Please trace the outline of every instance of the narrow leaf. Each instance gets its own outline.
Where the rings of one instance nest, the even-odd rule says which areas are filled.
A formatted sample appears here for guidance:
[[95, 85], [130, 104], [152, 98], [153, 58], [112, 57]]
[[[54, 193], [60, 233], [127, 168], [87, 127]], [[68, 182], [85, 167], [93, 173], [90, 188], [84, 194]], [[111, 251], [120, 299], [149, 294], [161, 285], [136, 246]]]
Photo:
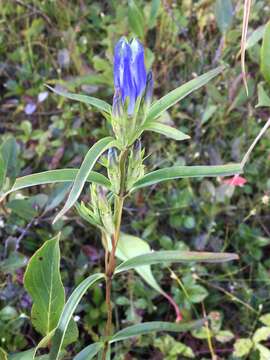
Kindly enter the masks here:
[[[29, 187], [39, 185], [57, 183], [69, 183], [74, 181], [80, 169], [58, 169], [56, 170], [52, 170], [38, 173], [17, 178], [12, 188], [0, 197], [0, 201], [5, 197], [11, 193], [18, 190]], [[93, 171], [90, 172], [85, 182], [93, 182], [101, 185], [105, 187], [110, 188], [111, 185], [109, 180], [103, 175]]]
[[8, 360], [7, 355], [7, 354], [4, 350], [4, 348], [3, 350], [0, 346], [0, 360]]
[[101, 342], [97, 342], [97, 343], [92, 344], [86, 347], [79, 353], [74, 357], [74, 360], [90, 360], [102, 349], [103, 345]]
[[58, 360], [59, 358], [60, 350], [62, 346], [65, 334], [67, 330], [68, 325], [74, 312], [82, 297], [88, 289], [90, 287], [96, 283], [100, 279], [104, 278], [104, 274], [99, 273], [90, 276], [81, 282], [75, 289], [70, 296], [66, 303], [64, 307], [57, 326], [54, 336], [52, 340], [52, 345], [50, 353], [50, 360]]
[[270, 98], [266, 92], [264, 88], [262, 83], [260, 83], [257, 88], [258, 90], [258, 104], [254, 107], [270, 107]]
[[60, 276], [60, 259], [59, 236], [45, 242], [41, 248], [37, 250], [30, 260], [27, 267], [24, 278], [24, 286], [32, 298], [33, 302], [32, 310], [31, 312], [32, 322], [37, 331], [39, 332], [44, 336], [48, 335], [56, 326], [60, 316], [64, 304], [65, 298], [64, 288]]
[[62, 217], [75, 203], [79, 197], [81, 193], [85, 183], [92, 169], [100, 155], [111, 146], [114, 140], [112, 137], [107, 137], [100, 140], [92, 146], [86, 155], [78, 172], [67, 200], [64, 207], [58, 214], [53, 221], [54, 223]]
[[187, 135], [177, 129], [167, 125], [157, 122], [150, 122], [146, 124], [143, 127], [145, 131], [151, 131], [164, 135], [169, 138], [171, 138], [177, 141], [180, 141], [185, 140], [190, 138], [191, 137]]
[[110, 114], [111, 112], [111, 105], [104, 101], [94, 97], [86, 96], [88, 95], [75, 94], [63, 91], [61, 91], [52, 87], [48, 85], [46, 85], [50, 90], [59, 95], [67, 98], [73, 100], [85, 103], [94, 107], [106, 113]]
[[152, 120], [158, 117], [166, 110], [191, 93], [206, 84], [212, 79], [222, 72], [225, 69], [222, 65], [186, 83], [175, 89], [157, 101], [151, 106], [147, 115], [146, 121]]
[[128, 19], [130, 27], [135, 34], [140, 38], [143, 39], [144, 37], [144, 18], [143, 13], [135, 1], [136, 0], [129, 0], [128, 3]]
[[216, 0], [215, 7], [215, 14], [218, 27], [221, 32], [221, 33], [225, 34], [230, 28], [232, 23], [233, 17], [233, 7], [231, 1], [232, 0]]
[[200, 252], [178, 251], [157, 251], [149, 253], [143, 254], [132, 258], [124, 262], [117, 267], [115, 273], [118, 273], [139, 267], [145, 265], [150, 265], [164, 263], [162, 264], [173, 263], [186, 263], [195, 262], [212, 263], [216, 263], [225, 262], [238, 259], [238, 255], [233, 253], [222, 253]]
[[132, 191], [144, 187], [152, 185], [159, 183], [163, 181], [171, 180], [180, 178], [197, 177], [207, 177], [226, 176], [230, 175], [239, 174], [243, 172], [243, 168], [241, 164], [236, 163], [234, 164], [223, 165], [211, 166], [177, 166], [165, 168], [154, 171], [147, 174], [135, 183]]
[[266, 26], [265, 28], [262, 45], [261, 52], [261, 64], [260, 62], [261, 71], [266, 81], [270, 84], [270, 37], [270, 21], [269, 21]]
[[116, 333], [112, 338], [110, 342], [111, 343], [124, 340], [132, 337], [142, 335], [151, 332], [163, 331], [176, 332], [186, 332], [197, 328], [202, 326], [204, 322], [202, 319], [197, 321], [187, 322], [186, 323], [182, 322], [179, 324], [174, 323], [157, 321], [155, 322], [147, 322], [130, 326]]
[[264, 33], [266, 25], [260, 25], [256, 30], [252, 31], [251, 35], [248, 38], [246, 44], [246, 50], [253, 47], [256, 44], [263, 38]]

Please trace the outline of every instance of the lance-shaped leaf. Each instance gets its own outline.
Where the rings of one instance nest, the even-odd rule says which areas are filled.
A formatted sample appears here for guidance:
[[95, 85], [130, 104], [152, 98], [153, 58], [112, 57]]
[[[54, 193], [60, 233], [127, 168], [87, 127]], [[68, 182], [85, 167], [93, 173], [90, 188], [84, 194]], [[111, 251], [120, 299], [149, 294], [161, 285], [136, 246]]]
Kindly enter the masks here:
[[190, 136], [185, 134], [177, 129], [167, 125], [158, 122], [154, 122], [153, 121], [146, 123], [143, 127], [143, 129], [146, 131], [151, 131], [164, 135], [169, 138], [171, 138], [177, 141], [180, 141], [185, 140], [190, 138]]
[[111, 146], [115, 140], [111, 137], [107, 137], [100, 140], [92, 146], [86, 155], [79, 170], [77, 174], [69, 195], [64, 207], [58, 214], [54, 219], [54, 223], [62, 217], [75, 203], [79, 197], [81, 193], [85, 183], [92, 169], [100, 155]]
[[153, 322], [147, 322], [130, 326], [126, 328], [121, 330], [114, 335], [113, 336], [110, 342], [111, 343], [124, 340], [130, 338], [152, 332], [162, 331], [177, 332], [186, 332], [200, 327], [204, 324], [204, 320], [198, 320], [198, 321], [175, 323], [157, 321]]
[[103, 345], [103, 343], [99, 342], [95, 343], [94, 343], [86, 347], [79, 353], [74, 357], [74, 360], [90, 360], [102, 349]]
[[146, 118], [147, 122], [154, 119], [158, 117], [166, 110], [191, 93], [206, 84], [212, 79], [222, 72], [224, 70], [224, 66], [220, 66], [184, 84], [170, 92], [166, 95], [154, 103], [150, 108]]
[[270, 60], [269, 62], [270, 56], [270, 21], [269, 21], [266, 26], [264, 32], [263, 41], [261, 51], [261, 61], [260, 63], [261, 71], [266, 81], [270, 84]]
[[31, 314], [32, 322], [37, 331], [41, 333], [44, 336], [48, 335], [57, 325], [64, 304], [65, 298], [64, 288], [60, 276], [60, 259], [59, 236], [45, 242], [41, 248], [37, 250], [30, 260], [27, 267], [24, 278], [24, 286], [32, 298], [33, 304]]
[[[25, 188], [40, 185], [58, 183], [70, 183], [74, 181], [78, 173], [79, 169], [56, 169], [58, 170], [53, 170], [42, 172], [21, 177], [17, 178], [12, 188], [5, 193], [1, 196], [0, 201], [5, 197], [11, 193]], [[111, 184], [109, 180], [105, 176], [94, 171], [91, 171], [87, 177], [86, 182], [93, 182], [101, 185], [107, 188], [110, 188]]]
[[104, 274], [99, 273], [90, 276], [81, 282], [75, 289], [70, 296], [65, 305], [62, 312], [52, 340], [52, 345], [50, 353], [50, 360], [58, 360], [59, 358], [60, 352], [68, 325], [75, 310], [85, 292], [100, 279], [104, 278]]
[[104, 101], [94, 97], [86, 96], [88, 95], [75, 94], [63, 91], [53, 88], [48, 85], [46, 85], [50, 90], [59, 95], [67, 98], [73, 100], [85, 103], [94, 107], [101, 111], [106, 113], [111, 114], [111, 105]]
[[237, 163], [236, 164], [232, 164], [212, 166], [177, 166], [160, 169], [149, 173], [144, 176], [135, 183], [132, 191], [140, 188], [153, 185], [164, 181], [176, 179], [180, 178], [199, 177], [207, 177], [226, 176], [243, 173], [243, 166]]
[[233, 253], [221, 253], [201, 252], [179, 251], [154, 251], [154, 252], [143, 254], [132, 258], [124, 262], [117, 267], [115, 273], [118, 273], [139, 267], [140, 266], [157, 264], [164, 263], [162, 264], [175, 263], [188, 263], [193, 262], [214, 263], [218, 263], [225, 262], [239, 259], [238, 255]]

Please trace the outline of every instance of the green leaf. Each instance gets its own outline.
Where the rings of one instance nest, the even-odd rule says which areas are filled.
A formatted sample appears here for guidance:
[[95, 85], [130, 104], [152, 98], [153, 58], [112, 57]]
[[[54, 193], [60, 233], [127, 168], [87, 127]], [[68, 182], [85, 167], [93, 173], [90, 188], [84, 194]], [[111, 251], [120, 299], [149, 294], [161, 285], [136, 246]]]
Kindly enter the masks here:
[[27, 263], [27, 258], [23, 255], [17, 252], [14, 252], [10, 254], [9, 257], [1, 261], [0, 262], [0, 272], [7, 273], [13, 273], [18, 269], [25, 266]]
[[150, 108], [146, 118], [146, 122], [152, 120], [160, 116], [163, 112], [191, 93], [206, 84], [212, 79], [223, 71], [225, 67], [220, 66], [186, 83], [175, 89], [154, 103]]
[[247, 338], [240, 338], [239, 340], [238, 338], [234, 344], [234, 349], [233, 356], [240, 357], [241, 357], [245, 356], [249, 354], [253, 346], [253, 341]]
[[3, 160], [4, 166], [4, 172], [5, 176], [8, 176], [12, 181], [16, 178], [17, 172], [17, 145], [16, 141], [14, 137], [10, 137], [1, 145], [0, 150], [0, 152]]
[[[1, 196], [0, 201], [9, 194], [15, 191], [25, 188], [38, 185], [57, 183], [69, 183], [74, 181], [80, 169], [58, 169], [56, 170], [52, 170], [29, 175], [23, 177], [17, 178], [12, 188], [5, 193]], [[93, 182], [99, 184], [108, 188], [111, 186], [110, 181], [103, 175], [91, 170], [86, 180], [88, 182]]]
[[65, 299], [65, 294], [60, 275], [60, 259], [59, 236], [45, 242], [41, 248], [37, 250], [30, 260], [27, 267], [24, 278], [24, 286], [32, 298], [33, 302], [32, 310], [31, 312], [32, 322], [37, 331], [41, 333], [44, 336], [48, 335], [56, 326], [63, 308]]
[[160, 0], [152, 0], [151, 3], [151, 8], [148, 20], [148, 28], [153, 28], [155, 26], [157, 17], [159, 12], [160, 6]]
[[234, 334], [231, 331], [227, 330], [221, 330], [216, 334], [218, 335], [215, 335], [216, 340], [220, 342], [220, 343], [224, 343], [229, 342], [234, 338]]
[[[8, 360], [32, 360], [35, 353], [35, 349], [31, 349], [26, 351], [25, 351], [8, 356]], [[35, 357], [35, 360], [49, 360], [48, 355], [41, 355], [43, 356], [39, 356]]]
[[101, 342], [96, 342], [98, 343], [94, 343], [86, 347], [79, 353], [74, 357], [74, 360], [90, 360], [102, 349], [103, 345]]
[[140, 266], [157, 264], [164, 263], [162, 264], [175, 263], [185, 263], [196, 262], [217, 263], [235, 260], [239, 258], [237, 254], [229, 253], [222, 253], [200, 252], [178, 251], [155, 251], [150, 253], [140, 255], [129, 259], [124, 262], [117, 267], [115, 273], [118, 273], [139, 267]]
[[147, 131], [151, 131], [164, 135], [177, 141], [180, 141], [185, 140], [190, 138], [191, 137], [187, 135], [177, 129], [167, 125], [157, 122], [147, 122], [143, 127], [144, 130]]
[[267, 82], [270, 84], [270, 60], [269, 62], [270, 56], [270, 20], [266, 25], [264, 33], [261, 51], [261, 55], [260, 64], [261, 72]]
[[264, 89], [263, 84], [261, 83], [259, 84], [258, 85], [258, 104], [254, 107], [270, 107], [270, 98]]
[[256, 344], [255, 348], [259, 351], [260, 355], [260, 360], [269, 360], [270, 358], [270, 350], [265, 346], [260, 344]]
[[104, 274], [98, 273], [88, 277], [79, 284], [72, 293], [66, 303], [64, 307], [54, 334], [52, 341], [52, 345], [50, 353], [50, 360], [58, 360], [60, 352], [68, 325], [74, 312], [82, 297], [88, 289], [90, 287], [96, 283], [100, 279], [104, 278]]
[[73, 100], [85, 103], [94, 107], [105, 113], [111, 114], [111, 105], [104, 101], [94, 97], [92, 97], [85, 95], [75, 94], [63, 91], [53, 88], [48, 85], [46, 85], [50, 90], [59, 95], [67, 98]]
[[54, 223], [62, 217], [75, 203], [80, 195], [86, 181], [92, 169], [100, 155], [106, 150], [110, 147], [115, 140], [111, 137], [107, 137], [100, 140], [92, 146], [86, 155], [79, 170], [77, 174], [71, 190], [68, 197], [63, 209], [60, 211], [53, 221]]
[[252, 339], [254, 342], [255, 343], [259, 343], [259, 342], [268, 340], [270, 337], [270, 327], [264, 326], [262, 327], [257, 329], [254, 334], [252, 338]]
[[6, 175], [6, 170], [5, 163], [3, 159], [3, 157], [0, 151], [0, 190], [3, 187]]
[[132, 337], [142, 335], [151, 332], [163, 331], [176, 332], [186, 332], [202, 326], [204, 321], [199, 319], [198, 321], [175, 323], [157, 321], [155, 322], [147, 322], [130, 326], [126, 328], [121, 330], [114, 335], [113, 336], [110, 342], [111, 343], [124, 340]]
[[246, 44], [246, 50], [247, 50], [252, 47], [260, 41], [263, 37], [265, 29], [265, 25], [260, 25], [256, 30], [252, 31], [250, 36], [248, 38]]
[[32, 360], [33, 358], [33, 354], [34, 356], [35, 349], [32, 349], [25, 351], [11, 355], [8, 358], [8, 360]]
[[[141, 254], [151, 253], [151, 248], [147, 242], [137, 237], [127, 234], [121, 233], [120, 237], [116, 251], [116, 256], [123, 261], [127, 260]], [[146, 282], [150, 286], [158, 292], [164, 295], [164, 292], [156, 281], [152, 273], [151, 269], [149, 265], [145, 265], [138, 268], [135, 268], [135, 270]]]
[[233, 164], [222, 165], [212, 166], [177, 166], [160, 169], [149, 173], [137, 181], [131, 191], [144, 187], [153, 185], [164, 181], [182, 178], [193, 177], [207, 177], [226, 176], [230, 175], [239, 174], [243, 172], [242, 165], [237, 163]]
[[7, 353], [3, 350], [5, 349], [0, 348], [0, 360], [8, 360], [7, 355]]
[[231, 26], [233, 18], [233, 7], [231, 1], [232, 0], [216, 0], [215, 7], [215, 13], [217, 24], [219, 29], [223, 34], [227, 32]]
[[258, 319], [263, 323], [263, 324], [269, 327], [270, 327], [270, 313], [268, 313], [263, 315]]
[[129, 25], [132, 30], [139, 38], [143, 39], [144, 37], [144, 18], [143, 13], [135, 1], [136, 0], [129, 0], [128, 3], [128, 17]]

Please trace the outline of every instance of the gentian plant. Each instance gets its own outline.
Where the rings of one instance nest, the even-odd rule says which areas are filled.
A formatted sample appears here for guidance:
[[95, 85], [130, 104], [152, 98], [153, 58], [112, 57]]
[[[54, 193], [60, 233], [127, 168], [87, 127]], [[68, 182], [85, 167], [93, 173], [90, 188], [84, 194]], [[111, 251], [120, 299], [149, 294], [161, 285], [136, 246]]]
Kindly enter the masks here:
[[[153, 277], [150, 266], [156, 264], [207, 262], [216, 263], [237, 259], [237, 254], [178, 251], [152, 251], [147, 243], [141, 239], [130, 234], [121, 233], [121, 225], [124, 202], [139, 189], [174, 179], [197, 177], [236, 176], [242, 172], [244, 163], [213, 166], [175, 166], [147, 172], [144, 163], [145, 150], [141, 138], [144, 132], [150, 131], [161, 134], [176, 141], [188, 140], [189, 136], [175, 128], [162, 123], [162, 116], [166, 110], [195, 90], [203, 86], [223, 71], [224, 67], [218, 67], [180, 86], [158, 100], [152, 100], [154, 82], [151, 70], [147, 71], [145, 66], [143, 45], [136, 39], [129, 41], [123, 37], [116, 43], [114, 57], [114, 88], [113, 106], [97, 98], [63, 92], [50, 88], [56, 93], [70, 99], [86, 103], [100, 111], [111, 124], [112, 136], [102, 138], [89, 149], [79, 169], [62, 169], [48, 171], [18, 178], [12, 187], [6, 190], [2, 198], [17, 190], [36, 185], [62, 182], [70, 184], [70, 190], [64, 206], [55, 217], [54, 222], [59, 221], [74, 205], [81, 217], [99, 230], [101, 240], [105, 253], [104, 273], [96, 273], [88, 276], [74, 289], [66, 301], [64, 289], [60, 276], [60, 262], [59, 235], [45, 243], [30, 259], [24, 278], [24, 286], [33, 299], [32, 316], [33, 325], [42, 336], [40, 343], [34, 348], [24, 353], [29, 359], [38, 358], [38, 350], [44, 347], [49, 354], [44, 357], [53, 360], [60, 359], [65, 353], [65, 347], [76, 339], [78, 335], [77, 326], [73, 319], [73, 315], [82, 297], [88, 289], [97, 283], [104, 282], [107, 310], [107, 322], [106, 327], [98, 342], [90, 344], [75, 356], [74, 360], [89, 360], [96, 356], [103, 360], [110, 359], [114, 351], [114, 343], [149, 332], [161, 331], [184, 332], [201, 326], [207, 319], [186, 322], [171, 297], [162, 290]], [[120, 329], [112, 334], [113, 322], [112, 283], [122, 273], [134, 269], [149, 285], [162, 294], [172, 303], [177, 313], [177, 319], [175, 323], [157, 321], [137, 324]], [[86, 203], [78, 201], [83, 189], [90, 183], [90, 201]], [[99, 173], [92, 170], [99, 159], [106, 171]]]

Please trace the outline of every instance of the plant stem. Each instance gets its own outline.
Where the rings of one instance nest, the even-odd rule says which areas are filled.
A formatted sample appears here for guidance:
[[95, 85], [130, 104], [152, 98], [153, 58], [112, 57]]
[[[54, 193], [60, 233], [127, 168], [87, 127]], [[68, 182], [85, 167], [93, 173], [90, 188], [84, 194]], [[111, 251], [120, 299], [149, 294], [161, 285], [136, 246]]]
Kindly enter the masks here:
[[126, 149], [121, 152], [119, 160], [120, 174], [120, 190], [119, 195], [116, 196], [115, 201], [114, 213], [115, 223], [115, 230], [111, 240], [112, 248], [110, 253], [108, 259], [105, 259], [106, 277], [106, 296], [107, 316], [107, 320], [105, 332], [105, 341], [104, 348], [102, 356], [102, 360], [106, 360], [106, 356], [108, 351], [109, 345], [109, 339], [107, 339], [111, 336], [112, 324], [112, 304], [111, 300], [112, 280], [115, 269], [115, 256], [118, 240], [119, 242], [120, 235], [122, 216], [123, 207], [125, 198], [126, 170], [126, 165], [128, 154], [128, 149]]

